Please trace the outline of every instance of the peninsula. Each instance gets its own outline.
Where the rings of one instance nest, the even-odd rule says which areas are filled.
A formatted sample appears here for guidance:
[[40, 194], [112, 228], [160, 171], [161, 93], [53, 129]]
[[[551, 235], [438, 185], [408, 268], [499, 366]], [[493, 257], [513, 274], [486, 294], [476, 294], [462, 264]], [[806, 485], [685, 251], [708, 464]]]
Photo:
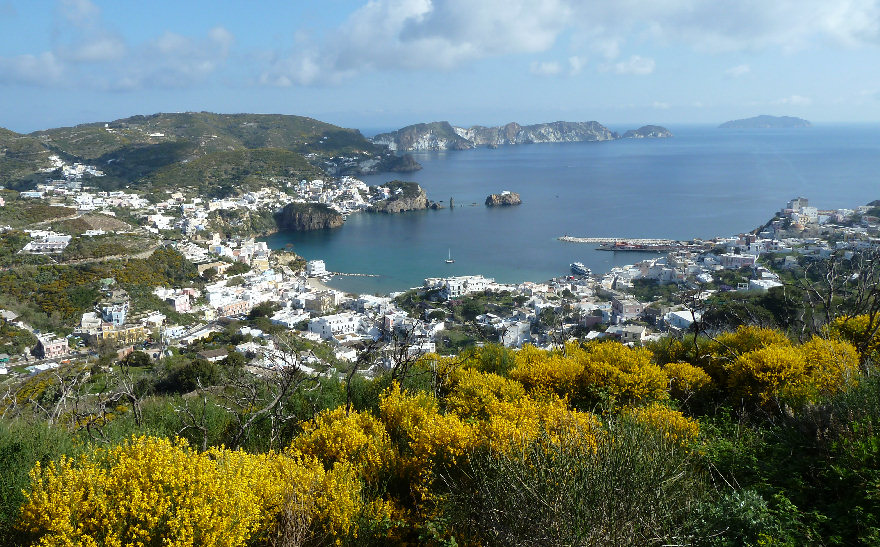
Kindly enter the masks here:
[[401, 152], [447, 150], [465, 150], [483, 146], [494, 148], [501, 145], [518, 144], [573, 142], [592, 142], [616, 140], [622, 138], [667, 138], [673, 135], [667, 128], [650, 125], [628, 131], [622, 136], [596, 121], [582, 122], [569, 122], [561, 121], [523, 126], [515, 122], [496, 127], [472, 126], [468, 128], [452, 126], [448, 121], [441, 121], [411, 125], [392, 132], [379, 134], [371, 139], [374, 144], [387, 146], [389, 150]]
[[787, 128], [792, 128], [811, 127], [811, 123], [805, 119], [787, 116], [780, 116], [761, 115], [751, 118], [728, 121], [720, 125], [719, 128], [748, 129]]

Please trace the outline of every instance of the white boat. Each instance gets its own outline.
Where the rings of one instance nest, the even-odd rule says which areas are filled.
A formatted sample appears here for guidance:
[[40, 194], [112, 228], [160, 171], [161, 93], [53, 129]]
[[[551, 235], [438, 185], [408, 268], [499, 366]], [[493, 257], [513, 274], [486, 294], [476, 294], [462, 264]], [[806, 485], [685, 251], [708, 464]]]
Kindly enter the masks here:
[[455, 261], [451, 256], [451, 248], [449, 251], [448, 258], [444, 261], [448, 264], [454, 263]]
[[591, 275], [591, 270], [582, 263], [580, 262], [570, 263], [570, 268], [572, 272], [577, 275]]

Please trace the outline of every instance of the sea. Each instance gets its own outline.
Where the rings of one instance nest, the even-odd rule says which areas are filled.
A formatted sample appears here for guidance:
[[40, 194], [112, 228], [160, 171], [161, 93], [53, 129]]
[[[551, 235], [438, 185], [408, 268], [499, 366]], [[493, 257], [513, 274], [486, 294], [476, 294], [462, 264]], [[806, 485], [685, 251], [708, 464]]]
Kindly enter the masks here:
[[[733, 235], [752, 230], [766, 222], [792, 198], [805, 197], [819, 209], [852, 208], [880, 198], [880, 125], [816, 125], [810, 128], [734, 130], [707, 126], [668, 126], [673, 138], [599, 142], [516, 145], [460, 151], [426, 152], [413, 154], [424, 169], [413, 173], [390, 173], [360, 177], [371, 186], [399, 178], [420, 183], [431, 200], [443, 203], [444, 209], [391, 214], [358, 213], [349, 216], [341, 228], [307, 232], [281, 232], [266, 238], [272, 249], [290, 248], [307, 259], [323, 259], [329, 271], [360, 275], [334, 276], [327, 284], [343, 291], [361, 294], [384, 294], [422, 285], [424, 278], [481, 274], [503, 283], [546, 280], [569, 273], [569, 264], [578, 260], [598, 274], [657, 254], [601, 251], [590, 244], [562, 242], [559, 236], [693, 239]], [[507, 190], [521, 194], [522, 206], [490, 209], [483, 204], [487, 195]]]

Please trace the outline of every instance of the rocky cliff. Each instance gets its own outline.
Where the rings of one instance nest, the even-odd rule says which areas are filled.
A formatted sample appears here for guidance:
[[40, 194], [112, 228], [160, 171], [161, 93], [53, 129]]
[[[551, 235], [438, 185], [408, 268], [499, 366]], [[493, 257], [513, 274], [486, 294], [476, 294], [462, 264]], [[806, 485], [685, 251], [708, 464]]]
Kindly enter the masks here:
[[375, 186], [370, 188], [372, 194], [382, 192], [382, 188], [387, 188], [391, 196], [375, 203], [367, 210], [372, 212], [395, 213], [406, 211], [426, 209], [433, 204], [428, 200], [425, 192], [417, 183], [413, 182], [398, 181], [396, 180], [380, 186]]
[[324, 204], [308, 203], [289, 203], [274, 216], [279, 230], [303, 231], [339, 227], [343, 225], [343, 218], [341, 214]]
[[500, 194], [492, 194], [487, 197], [484, 204], [489, 207], [503, 207], [520, 205], [522, 202], [518, 193], [510, 192], [504, 192]]
[[629, 130], [624, 133], [622, 138], [642, 139], [647, 138], [669, 138], [673, 136], [669, 130], [663, 127], [654, 125], [647, 125], [635, 130]]
[[390, 150], [397, 151], [434, 150], [461, 150], [473, 148], [474, 143], [459, 135], [453, 127], [447, 122], [441, 122], [424, 123], [408, 126], [393, 132], [376, 135], [372, 140], [374, 144], [388, 146]]
[[[523, 126], [515, 122], [496, 127], [474, 126], [467, 128], [455, 127], [445, 121], [412, 125], [393, 132], [377, 135], [372, 139], [373, 143], [387, 146], [392, 150], [401, 151], [454, 150], [472, 149], [479, 146], [496, 147], [501, 145], [541, 143], [605, 141], [619, 139], [620, 135], [597, 122], [565, 122], [561, 121]], [[657, 126], [646, 126], [637, 130], [627, 132], [630, 138], [665, 137], [672, 136], [667, 129]]]

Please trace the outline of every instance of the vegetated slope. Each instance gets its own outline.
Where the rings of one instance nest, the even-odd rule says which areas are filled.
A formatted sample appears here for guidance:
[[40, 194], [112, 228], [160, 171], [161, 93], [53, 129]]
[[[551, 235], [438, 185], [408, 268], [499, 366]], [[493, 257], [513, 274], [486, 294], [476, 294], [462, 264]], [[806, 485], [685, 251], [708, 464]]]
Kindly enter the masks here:
[[179, 188], [184, 186], [195, 188], [202, 194], [211, 197], [223, 197], [234, 194], [238, 190], [255, 189], [265, 184], [268, 178], [277, 177], [289, 179], [308, 179], [322, 176], [322, 171], [309, 163], [301, 154], [283, 149], [245, 149], [225, 152], [214, 152], [185, 163], [176, 163], [160, 169], [147, 179], [149, 185], [155, 188]]
[[36, 172], [51, 165], [48, 160], [49, 153], [45, 146], [37, 139], [2, 128], [0, 128], [0, 185], [4, 185]]
[[32, 134], [50, 146], [71, 155], [92, 161], [127, 148], [182, 140], [194, 145], [194, 153], [206, 154], [211, 152], [250, 148], [279, 148], [306, 153], [338, 154], [363, 152], [378, 153], [383, 150], [367, 140], [356, 130], [343, 128], [309, 118], [289, 115], [236, 114], [198, 113], [163, 113], [146, 116], [135, 116], [106, 123], [94, 123], [40, 131]]
[[[141, 182], [155, 182], [157, 173], [175, 165], [191, 163], [213, 154], [258, 149], [275, 149], [289, 153], [283, 158], [277, 155], [275, 159], [291, 160], [291, 170], [302, 171], [301, 164], [306, 161], [315, 167], [313, 173], [325, 171], [335, 174], [356, 174], [386, 170], [412, 171], [421, 167], [409, 157], [397, 157], [385, 147], [371, 142], [354, 129], [348, 129], [305, 117], [289, 115], [195, 113], [189, 112], [131, 117], [105, 123], [93, 123], [45, 130], [22, 136], [11, 132], [0, 134], [0, 150], [13, 148], [5, 142], [17, 143], [19, 149], [24, 141], [32, 148], [31, 155], [36, 157], [38, 151], [44, 158], [54, 152], [70, 163], [78, 161], [94, 165], [107, 175], [90, 179], [90, 184], [106, 189], [113, 189], [130, 185], [137, 188]], [[32, 161], [15, 169], [7, 178], [12, 182], [33, 177], [40, 166]], [[189, 167], [179, 174], [194, 174], [201, 183], [232, 183], [236, 181], [207, 175]], [[228, 163], [235, 160], [235, 156], [223, 156], [221, 162]], [[229, 171], [249, 171], [250, 167], [245, 165]], [[175, 183], [186, 186], [192, 181], [181, 179]], [[244, 154], [237, 158], [253, 160], [251, 155]]]

